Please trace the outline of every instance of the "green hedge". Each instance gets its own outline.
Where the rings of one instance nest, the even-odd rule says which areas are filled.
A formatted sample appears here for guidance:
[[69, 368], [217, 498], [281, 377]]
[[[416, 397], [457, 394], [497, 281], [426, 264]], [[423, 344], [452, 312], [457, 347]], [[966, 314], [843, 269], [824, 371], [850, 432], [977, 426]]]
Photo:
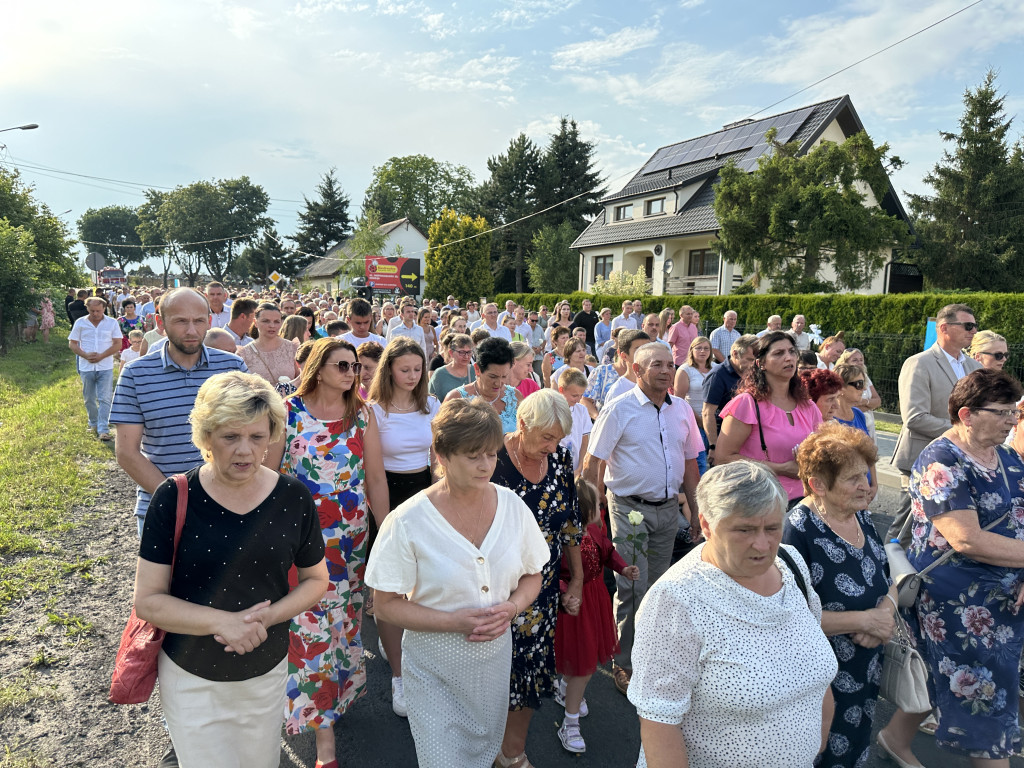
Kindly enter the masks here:
[[695, 296], [677, 295], [624, 297], [575, 292], [571, 294], [500, 294], [495, 299], [500, 307], [509, 299], [530, 309], [538, 309], [542, 303], [550, 308], [558, 301], [568, 298], [574, 310], [580, 309], [583, 298], [591, 298], [596, 308], [609, 307], [618, 315], [624, 299], [641, 299], [646, 311], [657, 312], [666, 307], [678, 308], [688, 303], [701, 314], [701, 324], [716, 328], [724, 312], [731, 309], [738, 313], [738, 326], [762, 329], [769, 315], [778, 314], [783, 317], [783, 326], [787, 328], [794, 314], [805, 314], [808, 324], [819, 324], [823, 335], [830, 335], [840, 330], [865, 334], [896, 334], [924, 337], [927, 318], [934, 315], [943, 305], [962, 302], [973, 308], [982, 328], [993, 330], [1006, 336], [1011, 341], [1019, 340], [1024, 322], [1024, 294], [970, 293], [947, 294], [927, 293], [879, 295], [840, 294]]

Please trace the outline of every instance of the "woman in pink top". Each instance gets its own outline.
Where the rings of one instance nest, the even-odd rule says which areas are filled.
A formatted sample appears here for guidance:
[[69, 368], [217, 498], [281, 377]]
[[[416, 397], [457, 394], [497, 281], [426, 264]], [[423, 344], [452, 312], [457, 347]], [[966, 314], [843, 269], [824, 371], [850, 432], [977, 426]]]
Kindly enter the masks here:
[[541, 388], [534, 376], [532, 365], [534, 354], [533, 349], [526, 342], [513, 341], [511, 345], [515, 358], [508, 383], [519, 391], [525, 397], [537, 391]]
[[793, 505], [804, 496], [794, 453], [804, 438], [811, 434], [822, 420], [821, 413], [809, 397], [805, 385], [797, 374], [797, 352], [793, 339], [781, 331], [768, 334], [760, 339], [756, 349], [754, 363], [744, 376], [736, 396], [722, 411], [723, 422], [716, 450], [716, 463], [723, 464], [742, 459], [763, 462], [778, 478]]

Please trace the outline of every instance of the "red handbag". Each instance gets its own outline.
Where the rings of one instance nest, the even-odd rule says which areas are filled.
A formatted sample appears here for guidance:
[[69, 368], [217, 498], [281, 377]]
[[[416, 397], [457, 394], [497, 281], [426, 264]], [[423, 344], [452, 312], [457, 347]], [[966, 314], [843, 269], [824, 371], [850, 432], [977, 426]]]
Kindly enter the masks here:
[[[151, 696], [157, 677], [157, 660], [166, 632], [150, 623], [139, 619], [133, 606], [131, 614], [122, 635], [116, 657], [108, 700], [115, 704], [134, 704], [145, 703]], [[172, 574], [186, 514], [188, 483], [185, 475], [179, 474], [174, 476], [178, 492], [174, 541], [174, 553], [172, 557]]]

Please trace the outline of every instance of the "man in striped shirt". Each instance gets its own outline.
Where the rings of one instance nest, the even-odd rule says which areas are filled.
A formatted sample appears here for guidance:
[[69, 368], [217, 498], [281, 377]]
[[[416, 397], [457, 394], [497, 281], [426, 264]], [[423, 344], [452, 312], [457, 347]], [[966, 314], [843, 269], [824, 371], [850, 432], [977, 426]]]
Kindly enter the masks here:
[[119, 464], [138, 485], [135, 511], [140, 539], [151, 495], [165, 478], [190, 469], [202, 463], [202, 455], [192, 442], [189, 418], [199, 388], [207, 379], [219, 373], [236, 370], [247, 371], [246, 366], [236, 355], [203, 346], [203, 340], [210, 325], [210, 307], [204, 295], [192, 288], [175, 288], [161, 299], [159, 314], [167, 336], [167, 344], [124, 366], [116, 387], [110, 421], [117, 426], [116, 456]]

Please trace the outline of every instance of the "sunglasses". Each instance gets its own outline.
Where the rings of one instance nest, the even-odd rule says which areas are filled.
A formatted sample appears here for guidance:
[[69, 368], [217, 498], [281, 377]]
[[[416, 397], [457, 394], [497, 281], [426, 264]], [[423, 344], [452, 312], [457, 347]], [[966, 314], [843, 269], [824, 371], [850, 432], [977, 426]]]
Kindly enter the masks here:
[[847, 386], [853, 387], [858, 390], [863, 390], [865, 383], [864, 379], [855, 381], [847, 382]]
[[979, 354], [987, 355], [992, 356], [995, 360], [999, 361], [1003, 361], [1009, 359], [1009, 354], [1004, 352], [998, 352], [994, 353], [981, 351]]
[[362, 368], [362, 364], [358, 362], [339, 361], [335, 363], [330, 363], [327, 365], [336, 365], [340, 373], [345, 374], [351, 370], [352, 373], [357, 375], [360, 374]]
[[978, 330], [979, 326], [976, 322], [948, 322], [947, 325], [955, 325], [962, 326], [964, 330], [969, 332]]

